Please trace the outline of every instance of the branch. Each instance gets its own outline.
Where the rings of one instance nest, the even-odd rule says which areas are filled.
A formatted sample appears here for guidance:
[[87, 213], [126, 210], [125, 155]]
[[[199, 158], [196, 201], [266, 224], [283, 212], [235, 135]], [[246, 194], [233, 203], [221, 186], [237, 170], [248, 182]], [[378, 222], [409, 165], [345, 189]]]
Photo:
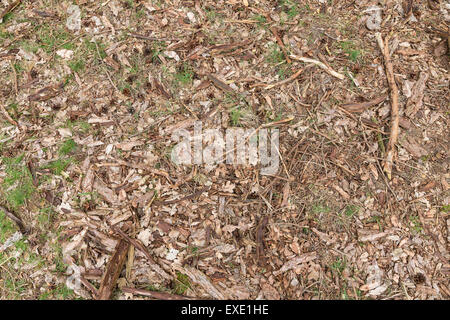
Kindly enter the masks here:
[[398, 89], [395, 81], [392, 63], [390, 57], [389, 50], [388, 39], [384, 42], [380, 33], [376, 33], [376, 38], [381, 51], [382, 51], [384, 58], [385, 69], [388, 82], [390, 88], [391, 106], [391, 124], [390, 135], [388, 144], [387, 149], [383, 163], [383, 170], [386, 172], [388, 179], [391, 179], [392, 170], [394, 158], [396, 157], [396, 151], [395, 147], [398, 139], [399, 131], [399, 116], [398, 93]]

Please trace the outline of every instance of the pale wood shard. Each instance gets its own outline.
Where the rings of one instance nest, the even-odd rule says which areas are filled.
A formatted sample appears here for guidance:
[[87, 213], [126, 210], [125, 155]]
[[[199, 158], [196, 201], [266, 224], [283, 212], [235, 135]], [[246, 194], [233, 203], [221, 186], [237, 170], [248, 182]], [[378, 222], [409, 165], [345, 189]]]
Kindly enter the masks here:
[[151, 291], [147, 290], [128, 287], [124, 287], [123, 286], [122, 291], [126, 293], [130, 293], [136, 295], [140, 295], [149, 297], [154, 299], [163, 300], [193, 300], [194, 298], [184, 296], [180, 295], [172, 294], [161, 292]]
[[124, 266], [129, 248], [130, 244], [125, 240], [121, 240], [117, 245], [116, 250], [114, 254], [111, 258], [108, 264], [105, 272], [102, 279], [101, 284], [96, 297], [94, 298], [97, 300], [109, 300], [116, 286], [117, 281]]
[[182, 267], [175, 266], [179, 271], [187, 275], [193, 283], [197, 284], [203, 288], [209, 295], [215, 299], [221, 300], [228, 299], [217, 287], [213, 285], [209, 279], [204, 273], [197, 269], [191, 267], [187, 267], [182, 268]]
[[391, 106], [391, 124], [389, 141], [386, 150], [385, 157], [383, 163], [383, 169], [387, 175], [388, 179], [391, 179], [392, 171], [393, 164], [396, 157], [396, 145], [398, 140], [399, 130], [399, 117], [398, 88], [395, 81], [393, 67], [390, 56], [389, 51], [388, 41], [386, 38], [386, 43], [384, 42], [380, 33], [376, 33], [376, 37], [381, 51], [382, 51], [384, 57], [385, 69], [388, 82], [390, 88]]
[[290, 55], [290, 59], [291, 58], [295, 60], [300, 61], [307, 63], [311, 63], [316, 65], [323, 69], [330, 74], [335, 77], [341, 80], [345, 79], [345, 76], [335, 71], [320, 61], [313, 59], [310, 58], [293, 55]]

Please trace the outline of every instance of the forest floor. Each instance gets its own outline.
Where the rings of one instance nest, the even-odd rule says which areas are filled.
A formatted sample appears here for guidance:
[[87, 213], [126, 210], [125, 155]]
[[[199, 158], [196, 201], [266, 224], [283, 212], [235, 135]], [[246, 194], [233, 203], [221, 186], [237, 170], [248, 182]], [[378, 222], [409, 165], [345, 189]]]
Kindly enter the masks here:
[[[139, 1], [135, 0], [19, 1], [7, 0], [0, 3], [0, 69], [0, 299], [139, 299], [185, 297], [224, 299], [450, 299], [449, 86], [449, 1], [379, 1], [317, 0]], [[204, 129], [279, 129], [279, 171], [264, 176], [260, 164], [181, 165], [172, 161], [173, 133], [182, 128], [192, 135], [194, 122], [200, 120]], [[377, 32], [387, 46], [398, 90], [399, 126], [392, 170], [386, 170], [394, 97]]]

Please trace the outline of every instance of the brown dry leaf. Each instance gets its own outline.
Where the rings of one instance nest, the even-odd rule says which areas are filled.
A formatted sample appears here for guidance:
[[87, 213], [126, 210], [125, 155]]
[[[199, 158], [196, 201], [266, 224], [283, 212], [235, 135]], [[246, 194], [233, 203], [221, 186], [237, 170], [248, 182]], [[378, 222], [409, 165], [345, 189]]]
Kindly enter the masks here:
[[418, 158], [428, 155], [428, 151], [422, 147], [417, 143], [416, 142], [413, 137], [408, 136], [403, 142], [402, 140], [402, 145], [413, 157]]
[[419, 111], [423, 104], [424, 91], [426, 87], [426, 83], [428, 79], [429, 75], [427, 72], [421, 72], [419, 76], [419, 78], [412, 89], [412, 94], [410, 98], [408, 100], [406, 104], [405, 111], [406, 115], [412, 118]]
[[345, 110], [349, 112], [359, 113], [364, 111], [368, 108], [372, 106], [376, 105], [386, 100], [386, 96], [382, 96], [380, 97], [367, 102], [357, 103], [351, 103], [343, 104], [341, 107]]
[[97, 178], [94, 183], [93, 186], [94, 190], [95, 190], [102, 196], [103, 196], [106, 201], [112, 204], [117, 204], [118, 202], [118, 198], [114, 191], [107, 187], [102, 181]]
[[362, 242], [371, 242], [376, 241], [380, 239], [385, 237], [388, 233], [384, 232], [377, 232], [373, 230], [358, 229], [358, 240]]
[[448, 52], [448, 45], [446, 40], [442, 40], [434, 49], [434, 54], [436, 57], [440, 57], [444, 55]]
[[317, 259], [317, 255], [315, 251], [307, 253], [306, 253], [299, 256], [290, 260], [284, 264], [280, 270], [274, 272], [272, 273], [276, 276], [289, 270], [297, 268], [299, 265]]
[[280, 295], [276, 289], [272, 286], [266, 282], [261, 284], [262, 293], [263, 293], [265, 298], [269, 300], [279, 300], [281, 299]]

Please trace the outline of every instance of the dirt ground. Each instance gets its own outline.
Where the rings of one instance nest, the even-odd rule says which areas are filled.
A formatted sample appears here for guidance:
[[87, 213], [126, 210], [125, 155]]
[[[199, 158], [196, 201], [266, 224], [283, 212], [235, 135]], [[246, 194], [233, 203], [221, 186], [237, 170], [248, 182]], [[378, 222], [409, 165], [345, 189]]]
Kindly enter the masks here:
[[[164, 299], [188, 297], [226, 299], [450, 299], [449, 84], [449, 35], [450, 5], [449, 1], [245, 0], [210, 1], [110, 0], [94, 1], [10, 0], [0, 2], [0, 143], [0, 299]], [[193, 132], [194, 121], [201, 121], [204, 128], [279, 129], [279, 168], [275, 174], [261, 175], [261, 165], [183, 165], [172, 162], [171, 153], [176, 143], [170, 136], [177, 128]], [[395, 87], [388, 82], [390, 57]], [[382, 52], [379, 39], [388, 47]], [[399, 115], [393, 110], [398, 101]], [[393, 162], [386, 160], [391, 151]]]

